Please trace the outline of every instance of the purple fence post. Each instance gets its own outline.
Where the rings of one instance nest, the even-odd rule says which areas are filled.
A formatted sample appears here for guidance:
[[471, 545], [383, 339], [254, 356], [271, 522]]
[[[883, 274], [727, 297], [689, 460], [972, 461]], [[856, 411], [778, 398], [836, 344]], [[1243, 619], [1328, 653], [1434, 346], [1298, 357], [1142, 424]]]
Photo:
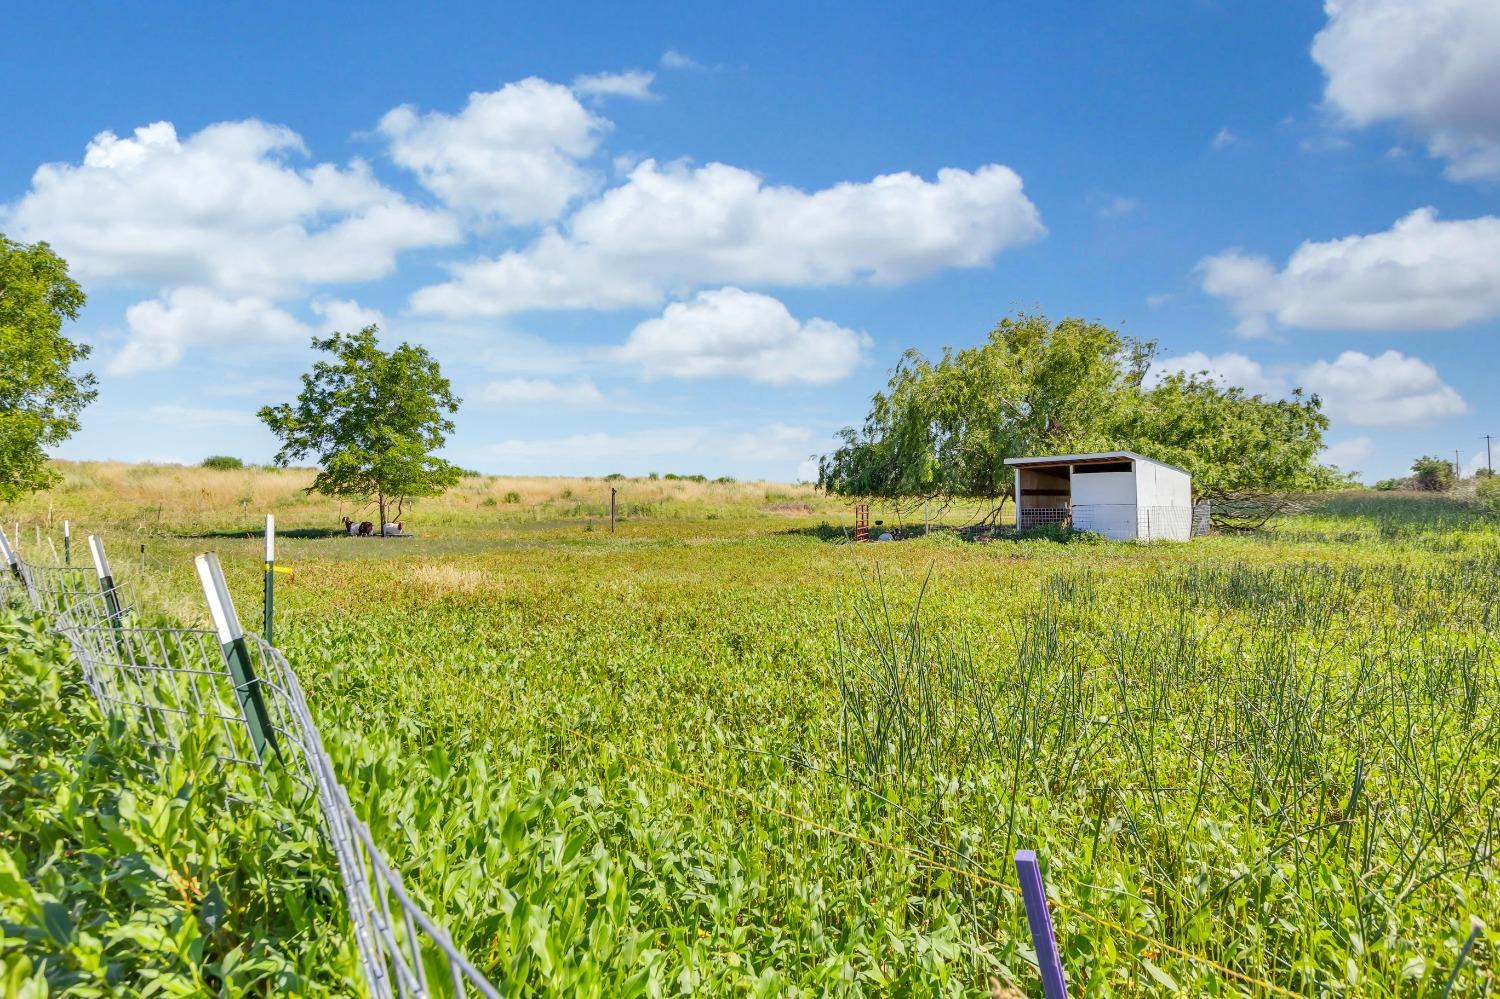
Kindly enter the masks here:
[[1042, 879], [1035, 852], [1031, 850], [1017, 850], [1015, 861], [1040, 975], [1043, 983], [1045, 999], [1066, 999], [1067, 991], [1059, 954], [1056, 944]]

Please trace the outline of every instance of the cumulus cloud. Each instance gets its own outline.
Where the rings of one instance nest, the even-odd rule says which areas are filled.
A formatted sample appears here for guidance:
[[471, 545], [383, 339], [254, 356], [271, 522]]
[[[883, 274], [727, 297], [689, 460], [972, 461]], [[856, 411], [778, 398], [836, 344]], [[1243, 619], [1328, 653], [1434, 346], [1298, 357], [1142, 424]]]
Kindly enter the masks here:
[[661, 56], [660, 64], [663, 69], [674, 70], [700, 70], [704, 68], [701, 63], [676, 49], [669, 49]]
[[475, 216], [498, 219], [515, 224], [533, 224], [558, 218], [571, 202], [595, 189], [597, 178], [581, 163], [595, 152], [610, 123], [582, 107], [573, 89], [535, 77], [506, 85], [497, 91], [471, 93], [464, 110], [452, 115], [440, 112], [421, 113], [410, 105], [395, 108], [382, 117], [377, 129], [388, 140], [391, 157], [397, 164], [415, 173], [421, 184], [452, 207]]
[[707, 377], [739, 377], [770, 384], [808, 383], [821, 384], [838, 380], [850, 374], [871, 341], [867, 335], [822, 319], [798, 320], [775, 298], [730, 287], [702, 292], [689, 301], [672, 303], [657, 317], [638, 324], [616, 354], [622, 361], [640, 366], [646, 377], [702, 378]]
[[1023, 193], [1021, 178], [1009, 168], [991, 164], [973, 172], [947, 167], [932, 182], [909, 173], [883, 175], [867, 183], [843, 183], [810, 193], [789, 187], [770, 187], [753, 173], [717, 162], [700, 167], [645, 161], [635, 166], [625, 182], [580, 208], [563, 229], [550, 229], [529, 247], [493, 258], [455, 265], [451, 281], [418, 290], [410, 300], [415, 311], [451, 316], [489, 316], [538, 309], [606, 309], [657, 305], [668, 292], [719, 283], [821, 286], [867, 281], [894, 285], [948, 267], [976, 267], [988, 263], [1002, 249], [1037, 238], [1044, 232], [1037, 209]]
[[308, 337], [311, 329], [266, 298], [253, 296], [228, 298], [200, 288], [174, 289], [161, 297], [137, 303], [126, 309], [127, 343], [108, 361], [107, 370], [114, 375], [170, 368], [178, 363], [189, 344], [206, 344], [229, 347], [259, 345], [269, 341]]
[[1366, 435], [1331, 444], [1325, 448], [1319, 459], [1322, 463], [1332, 465], [1344, 471], [1360, 471], [1360, 465], [1373, 455], [1375, 448], [1375, 441]]
[[1440, 221], [1433, 208], [1421, 208], [1398, 220], [1390, 230], [1328, 241], [1302, 243], [1280, 271], [1265, 257], [1230, 251], [1202, 260], [1197, 268], [1205, 291], [1227, 300], [1239, 319], [1239, 332], [1252, 336], [1267, 333], [1271, 317], [1283, 325], [1307, 328], [1357, 330], [1405, 330], [1451, 328], [1500, 315], [1500, 217], [1486, 216], [1466, 220]]
[[650, 71], [632, 70], [618, 73], [604, 73], [579, 76], [573, 81], [572, 88], [576, 94], [595, 98], [622, 97], [640, 100], [649, 100], [657, 97], [650, 89], [656, 74]]
[[583, 378], [565, 381], [542, 378], [511, 378], [491, 382], [480, 391], [481, 398], [487, 402], [510, 405], [552, 405], [593, 408], [605, 405], [607, 400], [604, 395], [591, 379]]
[[1295, 386], [1322, 397], [1325, 411], [1334, 424], [1364, 427], [1421, 426], [1468, 412], [1467, 402], [1426, 362], [1391, 349], [1375, 357], [1356, 351], [1345, 351], [1332, 360], [1321, 360], [1303, 365], [1285, 365], [1269, 368], [1242, 354], [1231, 352], [1212, 356], [1199, 352], [1163, 359], [1154, 365], [1148, 382], [1155, 383], [1166, 374], [1175, 372], [1204, 373], [1227, 385], [1238, 386], [1252, 393], [1274, 398], [1288, 396]]
[[1222, 127], [1214, 136], [1210, 142], [1211, 147], [1217, 151], [1221, 151], [1240, 142], [1240, 138], [1227, 127]]
[[736, 436], [730, 443], [730, 452], [733, 457], [748, 462], [805, 461], [813, 445], [814, 435], [808, 428], [776, 422], [755, 431]]
[[1467, 412], [1468, 405], [1456, 390], [1444, 383], [1434, 368], [1422, 360], [1390, 350], [1374, 357], [1355, 351], [1345, 351], [1332, 361], [1318, 361], [1302, 369], [1300, 376], [1304, 387], [1322, 397], [1331, 420], [1368, 427], [1423, 425]]
[[82, 281], [148, 287], [197, 286], [229, 295], [285, 297], [322, 283], [370, 280], [390, 274], [401, 250], [456, 242], [459, 229], [448, 215], [414, 206], [376, 180], [365, 164], [296, 166], [291, 161], [307, 154], [299, 135], [286, 128], [251, 120], [213, 124], [183, 139], [169, 121], [138, 128], [129, 138], [102, 131], [89, 143], [81, 163], [50, 163], [36, 170], [28, 193], [0, 211], [0, 223], [15, 238], [50, 241]]
[[1402, 123], [1425, 139], [1430, 153], [1447, 161], [1447, 174], [1455, 180], [1500, 179], [1500, 66], [1500, 5], [1491, 0], [1326, 0], [1327, 24], [1314, 39], [1312, 55], [1325, 74], [1325, 103], [1349, 124], [1358, 127], [1386, 120]]

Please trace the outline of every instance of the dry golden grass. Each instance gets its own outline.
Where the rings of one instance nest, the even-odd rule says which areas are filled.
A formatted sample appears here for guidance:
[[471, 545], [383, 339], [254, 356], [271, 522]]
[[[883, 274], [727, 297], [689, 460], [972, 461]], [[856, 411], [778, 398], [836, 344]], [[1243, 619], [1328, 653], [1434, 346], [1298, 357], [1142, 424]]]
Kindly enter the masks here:
[[[105, 527], [145, 534], [242, 530], [265, 512], [273, 512], [284, 527], [338, 527], [342, 516], [375, 521], [375, 507], [307, 493], [316, 470], [252, 468], [222, 471], [198, 467], [110, 462], [56, 462], [63, 481], [52, 489], [0, 507], [0, 524], [22, 523], [23, 541], [37, 529], [54, 534], [64, 518], [83, 528]], [[496, 476], [471, 476], [440, 497], [420, 499], [406, 506], [401, 519], [425, 526], [534, 521], [607, 516], [611, 487], [617, 490], [617, 507], [622, 518], [700, 518], [847, 512], [847, 503], [823, 496], [810, 486], [764, 482], [699, 482], [682, 479]]]

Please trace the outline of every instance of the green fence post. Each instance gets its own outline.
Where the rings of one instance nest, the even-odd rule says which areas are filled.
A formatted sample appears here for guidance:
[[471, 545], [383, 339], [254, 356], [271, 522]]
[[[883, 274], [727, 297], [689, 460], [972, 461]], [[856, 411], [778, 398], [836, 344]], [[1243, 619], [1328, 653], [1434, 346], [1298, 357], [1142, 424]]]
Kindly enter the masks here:
[[265, 642], [269, 645], [273, 644], [275, 555], [275, 533], [274, 516], [267, 513], [265, 525], [265, 562], [263, 608], [264, 621], [263, 634]]
[[91, 533], [88, 537], [88, 544], [106, 606], [111, 627], [118, 629], [121, 623], [121, 610], [109, 563], [103, 547], [102, 539]]
[[211, 552], [196, 556], [195, 566], [223, 653], [257, 757], [263, 764], [268, 750], [279, 755], [272, 726], [243, 632], [216, 555]]

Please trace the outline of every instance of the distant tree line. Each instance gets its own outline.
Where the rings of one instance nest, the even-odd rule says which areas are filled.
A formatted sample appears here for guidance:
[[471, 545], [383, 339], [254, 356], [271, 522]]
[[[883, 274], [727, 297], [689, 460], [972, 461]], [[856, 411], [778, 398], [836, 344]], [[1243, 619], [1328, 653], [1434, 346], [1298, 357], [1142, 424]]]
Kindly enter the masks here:
[[988, 501], [995, 519], [1014, 496], [1014, 473], [1005, 458], [1130, 449], [1191, 472], [1195, 499], [1211, 501], [1219, 524], [1253, 525], [1293, 503], [1298, 495], [1348, 484], [1347, 476], [1318, 462], [1328, 421], [1318, 397], [1295, 390], [1288, 399], [1271, 399], [1220, 383], [1206, 372], [1170, 374], [1148, 384], [1147, 376], [1158, 345], [1075, 317], [1054, 322], [1042, 315], [1024, 314], [1002, 319], [982, 345], [963, 349], [946, 348], [937, 360], [909, 350], [892, 373], [886, 388], [875, 394], [863, 424], [840, 431], [841, 446], [819, 460], [818, 485], [832, 494], [907, 504], [929, 501]]

